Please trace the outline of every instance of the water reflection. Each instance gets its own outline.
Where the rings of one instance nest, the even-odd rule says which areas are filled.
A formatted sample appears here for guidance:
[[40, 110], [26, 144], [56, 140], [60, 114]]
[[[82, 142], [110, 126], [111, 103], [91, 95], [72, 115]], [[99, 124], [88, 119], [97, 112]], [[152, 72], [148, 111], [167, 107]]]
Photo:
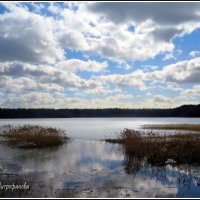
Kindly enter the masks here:
[[5, 149], [3, 154], [1, 151], [0, 158], [1, 181], [4, 174], [20, 174], [20, 177], [25, 177], [32, 185], [32, 190], [23, 197], [92, 197], [103, 197], [107, 198], [112, 197], [153, 197], [200, 197], [200, 191], [199, 187], [200, 183], [200, 170], [199, 166], [192, 166], [184, 165], [177, 167], [168, 166], [160, 167], [154, 167], [149, 164], [142, 158], [138, 158], [132, 153], [125, 150], [120, 146], [98, 141], [74, 139], [65, 144], [56, 148], [44, 149], [19, 149], [0, 146], [1, 150]]
[[153, 166], [147, 162], [145, 158], [142, 158], [132, 152], [128, 151], [125, 146], [123, 146], [124, 158], [125, 158], [124, 163], [124, 170], [127, 174], [132, 175], [136, 178], [137, 177], [139, 177], [144, 180], [145, 183], [148, 179], [157, 181], [158, 182], [165, 188], [176, 188], [176, 193], [175, 197], [199, 197], [200, 195], [200, 166], [192, 166], [187, 164], [183, 165], [175, 166], [168, 165], [164, 166]]

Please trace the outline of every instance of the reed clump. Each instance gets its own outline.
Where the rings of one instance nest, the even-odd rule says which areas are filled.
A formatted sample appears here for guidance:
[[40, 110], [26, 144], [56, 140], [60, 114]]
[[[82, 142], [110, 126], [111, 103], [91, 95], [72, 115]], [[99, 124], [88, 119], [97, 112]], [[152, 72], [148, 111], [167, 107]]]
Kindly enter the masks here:
[[5, 125], [3, 128], [3, 132], [1, 136], [6, 139], [9, 143], [15, 146], [20, 147], [29, 148], [36, 147], [40, 148], [45, 147], [50, 147], [59, 145], [63, 144], [65, 140], [70, 139], [65, 135], [64, 131], [56, 128], [37, 126], [39, 125], [24, 125], [15, 127], [10, 125]]
[[200, 124], [150, 124], [146, 125], [143, 125], [142, 128], [145, 129], [163, 130], [180, 130], [191, 131], [195, 131], [200, 132]]
[[159, 135], [155, 136], [145, 132], [132, 130], [128, 129], [124, 129], [119, 135], [116, 139], [106, 139], [105, 142], [116, 143], [120, 144], [123, 146], [125, 154], [130, 154], [134, 156], [139, 159], [144, 159], [151, 164], [157, 166], [166, 165], [166, 161], [169, 159], [174, 160], [176, 164], [192, 164], [196, 163], [200, 164], [200, 135], [196, 134], [188, 133], [184, 134], [166, 135], [163, 136]]

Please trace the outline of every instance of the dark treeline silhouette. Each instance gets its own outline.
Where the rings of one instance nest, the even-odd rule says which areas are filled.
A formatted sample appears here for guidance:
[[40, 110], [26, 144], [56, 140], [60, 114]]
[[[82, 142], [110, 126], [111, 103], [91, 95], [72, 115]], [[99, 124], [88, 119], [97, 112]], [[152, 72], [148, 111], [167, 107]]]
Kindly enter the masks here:
[[101, 109], [25, 109], [21, 108], [15, 109], [4, 108], [0, 108], [0, 118], [76, 118], [81, 117], [79, 118], [86, 117], [200, 117], [200, 104], [198, 105], [184, 105], [176, 108], [166, 109], [121, 109], [117, 108]]

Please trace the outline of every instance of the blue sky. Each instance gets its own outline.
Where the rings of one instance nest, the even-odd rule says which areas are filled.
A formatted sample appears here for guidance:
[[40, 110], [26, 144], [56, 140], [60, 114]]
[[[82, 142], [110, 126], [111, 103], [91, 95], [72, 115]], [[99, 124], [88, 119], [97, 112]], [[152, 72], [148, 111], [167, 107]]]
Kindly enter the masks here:
[[199, 104], [200, 96], [200, 48], [199, 44], [200, 32], [200, 3], [196, 2], [175, 2], [148, 2], [144, 3], [126, 2], [0, 2], [0, 107], [9, 108], [111, 108], [115, 107], [124, 108], [171, 108], [186, 104]]

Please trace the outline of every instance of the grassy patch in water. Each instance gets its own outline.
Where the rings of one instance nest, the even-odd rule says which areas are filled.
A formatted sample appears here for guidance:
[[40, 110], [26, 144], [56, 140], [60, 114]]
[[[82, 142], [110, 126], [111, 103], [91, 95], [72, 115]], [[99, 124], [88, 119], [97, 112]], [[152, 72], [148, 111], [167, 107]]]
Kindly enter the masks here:
[[10, 125], [5, 125], [3, 128], [3, 132], [2, 137], [6, 139], [9, 143], [10, 144], [14, 145], [14, 146], [27, 148], [38, 147], [38, 148], [55, 146], [63, 144], [66, 139], [68, 139], [68, 138], [62, 130], [54, 128], [38, 126], [39, 125], [27, 125], [19, 126], [15, 127]]
[[135, 130], [125, 129], [120, 133], [116, 139], [107, 139], [104, 141], [111, 143], [117, 143], [122, 145], [124, 149], [125, 154], [130, 155], [130, 154], [140, 160], [145, 159], [147, 160], [147, 162], [155, 166], [159, 166], [166, 165], [166, 160], [170, 159], [174, 160], [176, 164], [200, 164], [200, 134], [196, 134], [188, 133], [182, 134], [178, 133], [174, 135], [165, 135], [163, 136], [159, 135], [155, 136], [154, 134], [152, 137], [150, 133]]
[[191, 131], [195, 131], [200, 132], [200, 124], [151, 124], [147, 125], [143, 125], [142, 128], [145, 129], [163, 130], [180, 130]]

